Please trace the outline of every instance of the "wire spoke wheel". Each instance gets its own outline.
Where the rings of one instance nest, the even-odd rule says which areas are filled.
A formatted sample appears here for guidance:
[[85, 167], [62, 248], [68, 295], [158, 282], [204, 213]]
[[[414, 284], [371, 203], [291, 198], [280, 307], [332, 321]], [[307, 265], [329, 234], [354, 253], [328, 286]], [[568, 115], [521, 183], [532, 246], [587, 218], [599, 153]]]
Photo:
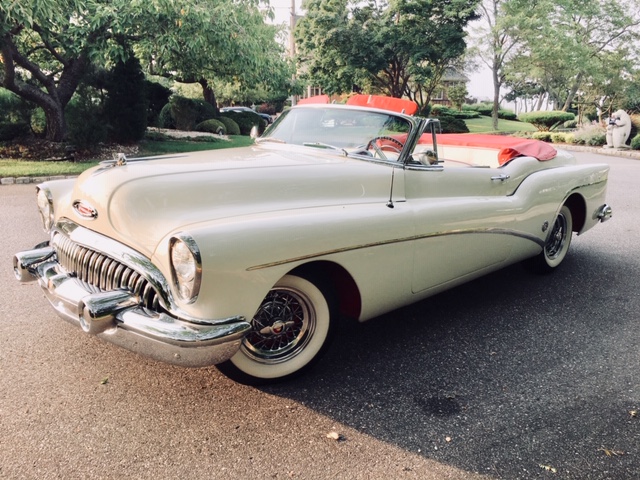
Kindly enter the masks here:
[[330, 339], [331, 327], [330, 316], [331, 308], [323, 291], [314, 283], [304, 278], [293, 275], [285, 275], [267, 294], [252, 319], [252, 329], [245, 337], [237, 353], [229, 360], [217, 366], [224, 374], [241, 383], [256, 385], [283, 380], [299, 374], [306, 370], [324, 353]]

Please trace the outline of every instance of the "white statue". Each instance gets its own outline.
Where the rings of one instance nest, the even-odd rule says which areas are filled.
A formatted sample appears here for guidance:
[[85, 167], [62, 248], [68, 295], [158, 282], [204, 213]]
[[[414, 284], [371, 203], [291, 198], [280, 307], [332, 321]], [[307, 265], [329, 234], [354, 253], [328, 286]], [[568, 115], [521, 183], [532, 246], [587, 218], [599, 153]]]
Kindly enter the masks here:
[[606, 137], [606, 141], [607, 143], [606, 148], [627, 148], [626, 142], [630, 135], [631, 129], [631, 117], [623, 110], [619, 110], [612, 114], [608, 121]]

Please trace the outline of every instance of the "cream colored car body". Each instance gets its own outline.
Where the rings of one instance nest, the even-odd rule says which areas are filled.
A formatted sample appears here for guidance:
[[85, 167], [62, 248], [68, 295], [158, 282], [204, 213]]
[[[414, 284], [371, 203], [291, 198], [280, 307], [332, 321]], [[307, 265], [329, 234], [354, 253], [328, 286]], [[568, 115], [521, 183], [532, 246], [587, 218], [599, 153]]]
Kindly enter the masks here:
[[[91, 249], [108, 252], [116, 242], [147, 260], [165, 280], [157, 284], [171, 290], [160, 297], [163, 311], [171, 318], [195, 324], [228, 324], [230, 319], [249, 323], [272, 287], [286, 275], [302, 271], [333, 285], [340, 313], [364, 321], [527, 258], [539, 255], [548, 239], [549, 229], [563, 205], [568, 204], [573, 214], [573, 229], [582, 234], [602, 219], [608, 169], [606, 165], [578, 166], [572, 156], [560, 150], [554, 159], [542, 162], [530, 157], [519, 157], [503, 166], [480, 164], [463, 159], [464, 152], [451, 150], [451, 159], [440, 150], [440, 162], [433, 165], [411, 161], [401, 164], [391, 158], [364, 157], [329, 148], [262, 142], [253, 147], [192, 153], [100, 166], [83, 173], [77, 181], [50, 182], [40, 187], [51, 193], [55, 222], [69, 222], [90, 233]], [[193, 238], [201, 254], [201, 288], [194, 302], [181, 300], [171, 276], [170, 240], [181, 233]], [[224, 354], [190, 361], [178, 353], [154, 354], [152, 347], [142, 351], [129, 341], [116, 343], [169, 362], [190, 366], [218, 363], [236, 354], [247, 328], [235, 335]], [[97, 212], [96, 216], [80, 216], [77, 206], [79, 200]], [[37, 266], [19, 258], [15, 263], [17, 272]], [[465, 149], [469, 158], [491, 157], [491, 153]], [[97, 333], [115, 343], [114, 327]], [[136, 268], [127, 250], [119, 260]], [[40, 279], [42, 287], [51, 291], [51, 282]]]

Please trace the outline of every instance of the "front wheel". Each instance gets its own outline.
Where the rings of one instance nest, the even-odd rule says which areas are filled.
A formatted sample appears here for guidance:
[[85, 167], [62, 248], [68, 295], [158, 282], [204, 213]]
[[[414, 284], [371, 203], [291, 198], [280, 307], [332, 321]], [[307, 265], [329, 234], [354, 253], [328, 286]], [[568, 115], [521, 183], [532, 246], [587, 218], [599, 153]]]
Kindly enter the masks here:
[[544, 274], [553, 272], [562, 262], [567, 255], [571, 242], [573, 225], [571, 211], [565, 204], [560, 210], [548, 235], [543, 251], [538, 255], [526, 261], [525, 266], [530, 270], [535, 272]]
[[261, 304], [252, 321], [252, 329], [245, 337], [239, 350], [232, 358], [218, 366], [219, 370], [227, 376], [241, 383], [255, 385], [284, 380], [299, 374], [309, 368], [325, 351], [330, 337], [331, 328], [331, 308], [326, 296], [318, 286], [310, 281], [294, 275], [286, 275], [274, 285]]

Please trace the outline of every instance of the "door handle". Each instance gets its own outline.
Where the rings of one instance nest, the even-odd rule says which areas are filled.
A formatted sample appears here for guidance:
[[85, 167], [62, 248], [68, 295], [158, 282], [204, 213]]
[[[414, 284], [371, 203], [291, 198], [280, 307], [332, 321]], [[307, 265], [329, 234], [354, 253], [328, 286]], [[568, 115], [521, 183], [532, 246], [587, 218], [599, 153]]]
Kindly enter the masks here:
[[497, 176], [492, 176], [491, 179], [493, 181], [499, 181], [503, 182], [511, 177], [510, 176], [510, 175], [505, 174], [501, 174]]

